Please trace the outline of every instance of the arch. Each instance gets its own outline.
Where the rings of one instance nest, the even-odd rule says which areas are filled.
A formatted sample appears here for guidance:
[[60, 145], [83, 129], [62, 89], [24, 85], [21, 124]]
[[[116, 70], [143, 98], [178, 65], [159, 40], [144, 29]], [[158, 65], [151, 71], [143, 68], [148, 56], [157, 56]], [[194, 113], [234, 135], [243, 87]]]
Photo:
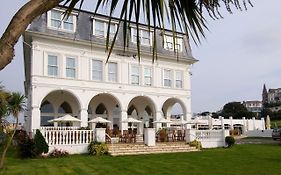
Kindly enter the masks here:
[[[45, 93], [39, 102], [41, 102], [38, 104], [41, 104], [47, 99], [45, 98], [52, 94], [59, 94], [57, 93], [63, 94], [67, 94], [73, 97], [79, 106], [79, 109], [83, 108], [82, 107], [82, 103], [80, 98], [75, 93], [70, 90], [66, 89], [55, 89], [50, 91], [46, 93]], [[61, 97], [57, 97], [55, 98], [59, 98]]]
[[152, 116], [152, 111], [150, 107], [148, 106], [146, 106], [145, 110], [145, 114], [149, 115], [147, 116]]
[[[154, 102], [150, 97], [146, 96], [135, 96], [135, 97], [131, 99], [127, 107], [128, 108], [132, 105], [134, 105], [136, 108], [138, 112], [139, 115], [140, 111], [140, 110], [144, 111], [147, 106], [149, 106], [152, 112], [153, 116], [155, 116], [156, 110], [156, 106]], [[143, 107], [141, 107], [142, 109], [140, 109], [140, 107], [141, 105]]]
[[47, 94], [42, 100], [40, 106], [40, 125], [43, 126], [51, 126], [52, 124], [53, 123], [48, 123], [49, 120], [59, 117], [63, 116], [65, 114], [70, 114], [74, 116], [80, 116], [81, 105], [75, 95], [68, 91], [60, 90], [54, 90]]
[[129, 115], [133, 115], [131, 114], [135, 112], [137, 116], [138, 114], [137, 108], [133, 105], [132, 105], [128, 108], [127, 113]]
[[114, 95], [107, 93], [100, 93], [91, 98], [91, 99], [88, 104], [88, 120], [90, 120], [99, 115], [104, 118], [111, 121], [112, 122], [108, 124], [111, 129], [112, 129], [114, 125], [118, 125], [116, 126], [119, 127], [121, 119], [121, 105], [119, 101]]
[[63, 113], [64, 114], [65, 113], [72, 114], [72, 109], [68, 102], [64, 101], [60, 106], [58, 109], [58, 113]]
[[41, 104], [40, 109], [41, 113], [54, 113], [54, 109], [52, 104], [47, 100], [45, 101]]
[[[182, 113], [181, 115], [185, 116], [187, 114], [186, 110], [187, 112], [184, 102], [183, 103], [180, 99], [176, 98], [170, 98], [168, 99], [164, 102], [162, 107], [162, 111], [165, 117], [170, 117], [172, 114], [172, 108], [177, 104], [179, 104], [180, 108], [181, 106]], [[175, 119], [179, 119], [181, 117], [179, 116], [175, 116]]]
[[96, 107], [95, 114], [107, 114], [107, 110], [104, 104], [102, 103], [101, 103]]

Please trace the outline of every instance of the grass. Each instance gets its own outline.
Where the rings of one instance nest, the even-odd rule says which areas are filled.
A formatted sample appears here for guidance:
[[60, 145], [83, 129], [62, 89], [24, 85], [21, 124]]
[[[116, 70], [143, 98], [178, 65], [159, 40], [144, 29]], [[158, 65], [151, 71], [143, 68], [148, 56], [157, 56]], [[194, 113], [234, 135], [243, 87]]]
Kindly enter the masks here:
[[271, 128], [280, 127], [281, 127], [281, 120], [275, 120], [271, 121]]
[[236, 145], [230, 149], [221, 148], [204, 150], [200, 152], [162, 154], [115, 157], [106, 156], [96, 157], [85, 155], [74, 155], [64, 158], [32, 159], [22, 160], [10, 155], [7, 160], [5, 169], [0, 174], [19, 175], [33, 175], [37, 174], [42, 175], [58, 175], [62, 174], [73, 175], [77, 174], [82, 175], [110, 174], [123, 175], [151, 174], [156, 175], [180, 174], [197, 175], [218, 175], [222, 174], [233, 175], [280, 175], [281, 149], [281, 145]]

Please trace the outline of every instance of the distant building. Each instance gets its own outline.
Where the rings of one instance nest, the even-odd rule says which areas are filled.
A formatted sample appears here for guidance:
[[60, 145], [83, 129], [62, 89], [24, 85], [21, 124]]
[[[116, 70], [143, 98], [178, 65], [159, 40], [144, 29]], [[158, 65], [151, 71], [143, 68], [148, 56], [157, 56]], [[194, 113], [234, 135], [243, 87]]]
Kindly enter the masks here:
[[274, 89], [270, 89], [267, 91], [265, 84], [264, 84], [262, 96], [262, 100], [263, 104], [268, 103], [280, 103], [281, 101], [281, 88]]
[[262, 108], [262, 101], [244, 101], [243, 104], [247, 109], [247, 110], [256, 114], [256, 116], [259, 116], [261, 112]]

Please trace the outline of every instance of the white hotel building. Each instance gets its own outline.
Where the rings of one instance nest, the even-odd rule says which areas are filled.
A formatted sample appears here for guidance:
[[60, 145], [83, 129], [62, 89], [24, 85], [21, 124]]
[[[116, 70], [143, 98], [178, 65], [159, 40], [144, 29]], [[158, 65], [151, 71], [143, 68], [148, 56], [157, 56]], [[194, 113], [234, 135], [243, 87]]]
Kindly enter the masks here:
[[[68, 114], [81, 120], [80, 127], [88, 127], [88, 121], [97, 116], [101, 116], [111, 121], [109, 128], [116, 127], [123, 130], [128, 130], [128, 123], [121, 122], [131, 116], [144, 122], [137, 132], [141, 132], [142, 127], [160, 127], [160, 125], [152, 122], [161, 118], [170, 118], [173, 105], [179, 103], [183, 112], [183, 120], [191, 120], [191, 103], [190, 68], [197, 60], [192, 57], [188, 38], [182, 34], [178, 32], [176, 43], [178, 58], [174, 51], [171, 31], [167, 30], [164, 35], [159, 29], [149, 32], [146, 25], [140, 25], [141, 61], [137, 59], [136, 35], [134, 22], [130, 27], [130, 39], [127, 51], [123, 52], [123, 25], [122, 22], [115, 47], [107, 64], [106, 62], [107, 54], [105, 50], [105, 39], [108, 22], [108, 17], [101, 15], [94, 15], [86, 11], [81, 11], [78, 17], [78, 12], [74, 10], [68, 19], [63, 19], [63, 7], [58, 7], [41, 16], [34, 21], [24, 35], [25, 92], [28, 98], [28, 110], [25, 115], [26, 127], [29, 131], [45, 126], [50, 126], [49, 120]], [[157, 33], [157, 48], [158, 60], [152, 63], [152, 32]], [[113, 19], [111, 23], [111, 35], [115, 34], [118, 23]]]

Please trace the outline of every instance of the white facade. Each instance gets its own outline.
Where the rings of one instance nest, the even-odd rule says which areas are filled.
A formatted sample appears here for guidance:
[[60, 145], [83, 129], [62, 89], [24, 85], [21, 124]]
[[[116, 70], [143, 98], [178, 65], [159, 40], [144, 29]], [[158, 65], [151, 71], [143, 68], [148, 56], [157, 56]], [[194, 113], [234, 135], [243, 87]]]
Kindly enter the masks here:
[[[48, 120], [59, 117], [67, 113], [78, 118], [82, 121], [80, 127], [88, 127], [88, 121], [99, 115], [111, 121], [109, 125], [110, 129], [117, 127], [121, 130], [127, 130], [129, 124], [122, 122], [130, 116], [143, 121], [144, 125], [138, 127], [138, 132], [142, 133], [142, 128], [152, 126], [158, 128], [160, 124], [152, 124], [152, 122], [161, 118], [168, 118], [171, 114], [171, 110], [174, 104], [178, 103], [182, 106], [184, 120], [191, 120], [191, 97], [190, 74], [190, 65], [196, 61], [191, 57], [181, 58], [177, 61], [176, 56], [172, 57], [164, 54], [159, 54], [156, 62], [152, 63], [152, 56], [150, 52], [142, 51], [140, 63], [134, 56], [122, 55], [118, 49], [114, 50], [110, 58], [108, 63], [106, 63], [107, 54], [103, 44], [98, 44], [85, 40], [74, 40], [71, 38], [59, 35], [59, 31], [54, 32], [46, 26], [51, 20], [45, 19], [48, 23], [44, 23], [44, 18], [42, 23], [46, 29], [39, 31], [32, 30], [39, 24], [33, 24], [33, 28], [25, 33], [24, 37], [25, 43], [31, 46], [24, 45], [25, 57], [25, 69], [26, 77], [25, 88], [28, 99], [28, 110], [26, 113], [26, 126], [29, 131], [40, 128], [42, 126], [51, 125]], [[79, 22], [75, 18], [74, 23], [78, 22], [78, 26], [72, 28], [79, 30]], [[170, 73], [167, 79], [166, 74], [167, 70]], [[48, 18], [48, 14], [44, 17]]]

